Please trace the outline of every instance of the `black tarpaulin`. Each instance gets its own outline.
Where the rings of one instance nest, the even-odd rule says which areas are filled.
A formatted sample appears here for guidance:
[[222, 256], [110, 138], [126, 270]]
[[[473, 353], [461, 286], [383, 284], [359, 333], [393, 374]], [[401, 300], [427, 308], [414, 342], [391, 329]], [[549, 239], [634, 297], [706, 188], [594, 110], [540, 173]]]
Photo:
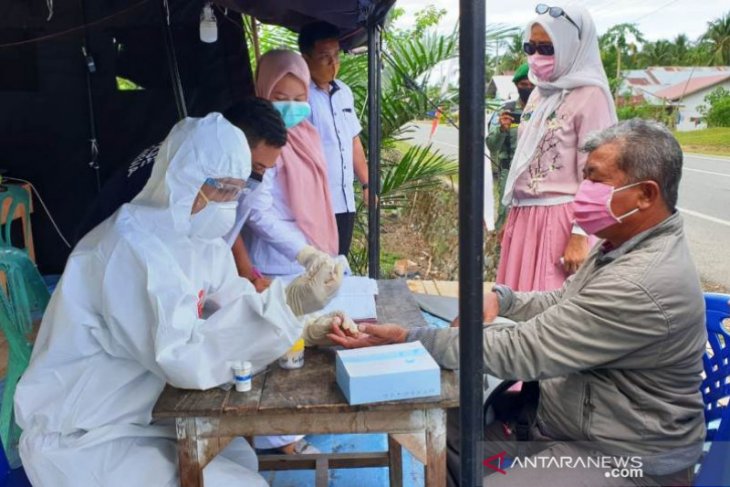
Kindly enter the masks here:
[[[54, 0], [54, 16], [48, 21], [45, 0], [12, 0], [0, 3], [0, 45], [51, 35], [47, 40], [0, 49], [0, 168], [7, 169], [7, 175], [29, 180], [36, 186], [66, 237], [73, 241], [76, 226], [97, 195], [96, 171], [91, 167], [90, 120], [85, 61], [80, 48], [84, 45], [93, 57], [96, 70], [91, 76], [91, 90], [98, 143], [99, 178], [102, 184], [118, 168], [127, 163], [144, 148], [162, 139], [177, 120], [177, 116], [163, 40], [161, 1], [155, 0], [144, 2], [100, 0]], [[231, 12], [231, 23], [219, 16], [219, 41], [214, 44], [203, 44], [198, 38], [200, 3], [170, 1], [172, 31], [189, 113], [194, 116], [222, 109], [234, 100], [253, 93], [248, 56], [238, 13]], [[61, 272], [69, 251], [58, 236], [36, 200], [32, 222], [37, 258], [42, 273]], [[60, 36], [56, 34], [113, 15], [112, 19]], [[118, 79], [139, 86], [139, 90], [119, 90]]]
[[394, 4], [395, 0], [268, 0], [213, 0], [218, 4], [253, 16], [262, 22], [282, 26], [298, 32], [303, 25], [319, 20], [328, 22], [338, 27], [342, 33], [340, 41], [344, 50], [363, 45], [367, 39], [366, 23], [369, 17], [376, 23], [382, 23], [388, 11]]
[[[91, 95], [98, 148], [98, 179], [102, 185], [116, 171], [147, 147], [161, 140], [178, 119], [165, 48], [162, 0], [53, 0], [54, 13], [49, 22], [46, 0], [4, 0], [0, 5], [0, 166], [8, 175], [27, 179], [37, 187], [63, 232], [72, 241], [78, 224], [97, 195], [97, 172], [88, 164], [91, 160], [89, 95], [86, 76], [87, 65], [81, 50], [83, 45], [93, 57], [96, 70], [91, 76]], [[168, 0], [172, 33], [187, 108], [190, 116], [200, 116], [223, 107], [253, 92], [251, 69], [240, 13], [252, 14], [262, 21], [298, 30], [306, 22], [323, 19], [336, 25], [343, 31], [343, 44], [348, 48], [366, 41], [365, 21], [370, 14], [382, 19], [395, 0], [221, 0], [216, 7], [219, 37], [217, 43], [205, 44], [199, 38], [199, 22], [202, 0]], [[43, 273], [61, 272], [69, 252], [38, 203], [31, 219], [38, 263]], [[120, 89], [120, 84], [141, 89]]]

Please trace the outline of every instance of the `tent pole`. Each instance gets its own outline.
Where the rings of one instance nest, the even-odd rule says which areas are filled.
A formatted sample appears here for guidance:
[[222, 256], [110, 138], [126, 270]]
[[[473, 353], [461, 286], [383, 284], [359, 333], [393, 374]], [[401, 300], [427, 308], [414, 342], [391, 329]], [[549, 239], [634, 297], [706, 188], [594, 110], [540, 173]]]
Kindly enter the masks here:
[[485, 35], [486, 21], [485, 0], [460, 0], [460, 22], [459, 61], [460, 65], [459, 98], [460, 127], [459, 136], [459, 262], [460, 366], [460, 426], [461, 440], [460, 449], [461, 459], [460, 486], [471, 487], [482, 484], [483, 439], [484, 433], [483, 410], [483, 329], [482, 325], [483, 285], [483, 220], [485, 132], [484, 128], [485, 114]]
[[377, 280], [380, 276], [380, 224], [379, 203], [376, 197], [380, 191], [380, 165], [381, 131], [380, 123], [381, 113], [381, 70], [380, 47], [380, 28], [371, 13], [367, 23], [368, 35], [368, 146], [369, 188], [368, 215], [368, 261], [369, 277]]
[[170, 26], [170, 14], [168, 0], [161, 0], [163, 30], [169, 70], [179, 119], [187, 118], [187, 109], [177, 60], [175, 51], [173, 35]]

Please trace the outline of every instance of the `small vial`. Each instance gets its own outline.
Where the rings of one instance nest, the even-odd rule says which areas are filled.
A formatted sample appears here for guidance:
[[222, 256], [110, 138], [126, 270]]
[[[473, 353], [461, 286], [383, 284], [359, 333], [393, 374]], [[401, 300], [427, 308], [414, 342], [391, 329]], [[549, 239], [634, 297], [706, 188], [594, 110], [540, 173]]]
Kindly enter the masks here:
[[234, 375], [235, 387], [236, 391], [241, 392], [251, 391], [252, 387], [252, 364], [248, 361], [234, 363], [232, 367]]
[[286, 369], [296, 369], [301, 368], [304, 364], [304, 339], [300, 337], [294, 344], [279, 360], [279, 367]]

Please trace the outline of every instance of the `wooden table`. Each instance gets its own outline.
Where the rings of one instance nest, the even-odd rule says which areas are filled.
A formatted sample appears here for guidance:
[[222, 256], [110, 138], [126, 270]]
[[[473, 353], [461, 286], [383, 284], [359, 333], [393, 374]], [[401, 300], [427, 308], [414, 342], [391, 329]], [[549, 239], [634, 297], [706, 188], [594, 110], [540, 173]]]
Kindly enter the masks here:
[[[425, 484], [429, 487], [446, 486], [446, 409], [458, 406], [458, 374], [452, 371], [441, 371], [442, 395], [436, 397], [354, 406], [348, 405], [335, 380], [335, 352], [330, 349], [306, 349], [304, 368], [296, 370], [283, 370], [273, 363], [267, 372], [254, 377], [252, 391], [245, 393], [215, 389], [204, 391], [181, 390], [166, 386], [153, 411], [153, 419], [159, 420], [172, 418], [176, 420], [181, 487], [203, 487], [202, 469], [235, 436], [388, 432], [389, 451], [373, 453], [299, 455], [292, 457], [276, 455], [259, 457], [260, 470], [295, 469], [316, 469], [316, 487], [327, 485], [328, 468], [344, 468], [390, 466], [390, 486], [402, 485], [401, 445], [407, 447], [425, 466]], [[395, 322], [409, 327], [426, 325], [422, 315], [404, 281], [379, 281], [379, 294], [377, 304], [379, 322]]]

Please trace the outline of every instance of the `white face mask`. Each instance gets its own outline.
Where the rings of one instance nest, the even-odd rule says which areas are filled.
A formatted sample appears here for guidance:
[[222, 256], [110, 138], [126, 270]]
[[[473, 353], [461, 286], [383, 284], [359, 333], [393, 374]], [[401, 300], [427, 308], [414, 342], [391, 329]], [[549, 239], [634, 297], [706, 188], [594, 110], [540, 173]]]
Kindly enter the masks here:
[[239, 201], [219, 202], [209, 201], [203, 209], [196, 213], [191, 215], [191, 221], [190, 236], [196, 237], [207, 240], [224, 237], [233, 227], [236, 220], [236, 212]]

